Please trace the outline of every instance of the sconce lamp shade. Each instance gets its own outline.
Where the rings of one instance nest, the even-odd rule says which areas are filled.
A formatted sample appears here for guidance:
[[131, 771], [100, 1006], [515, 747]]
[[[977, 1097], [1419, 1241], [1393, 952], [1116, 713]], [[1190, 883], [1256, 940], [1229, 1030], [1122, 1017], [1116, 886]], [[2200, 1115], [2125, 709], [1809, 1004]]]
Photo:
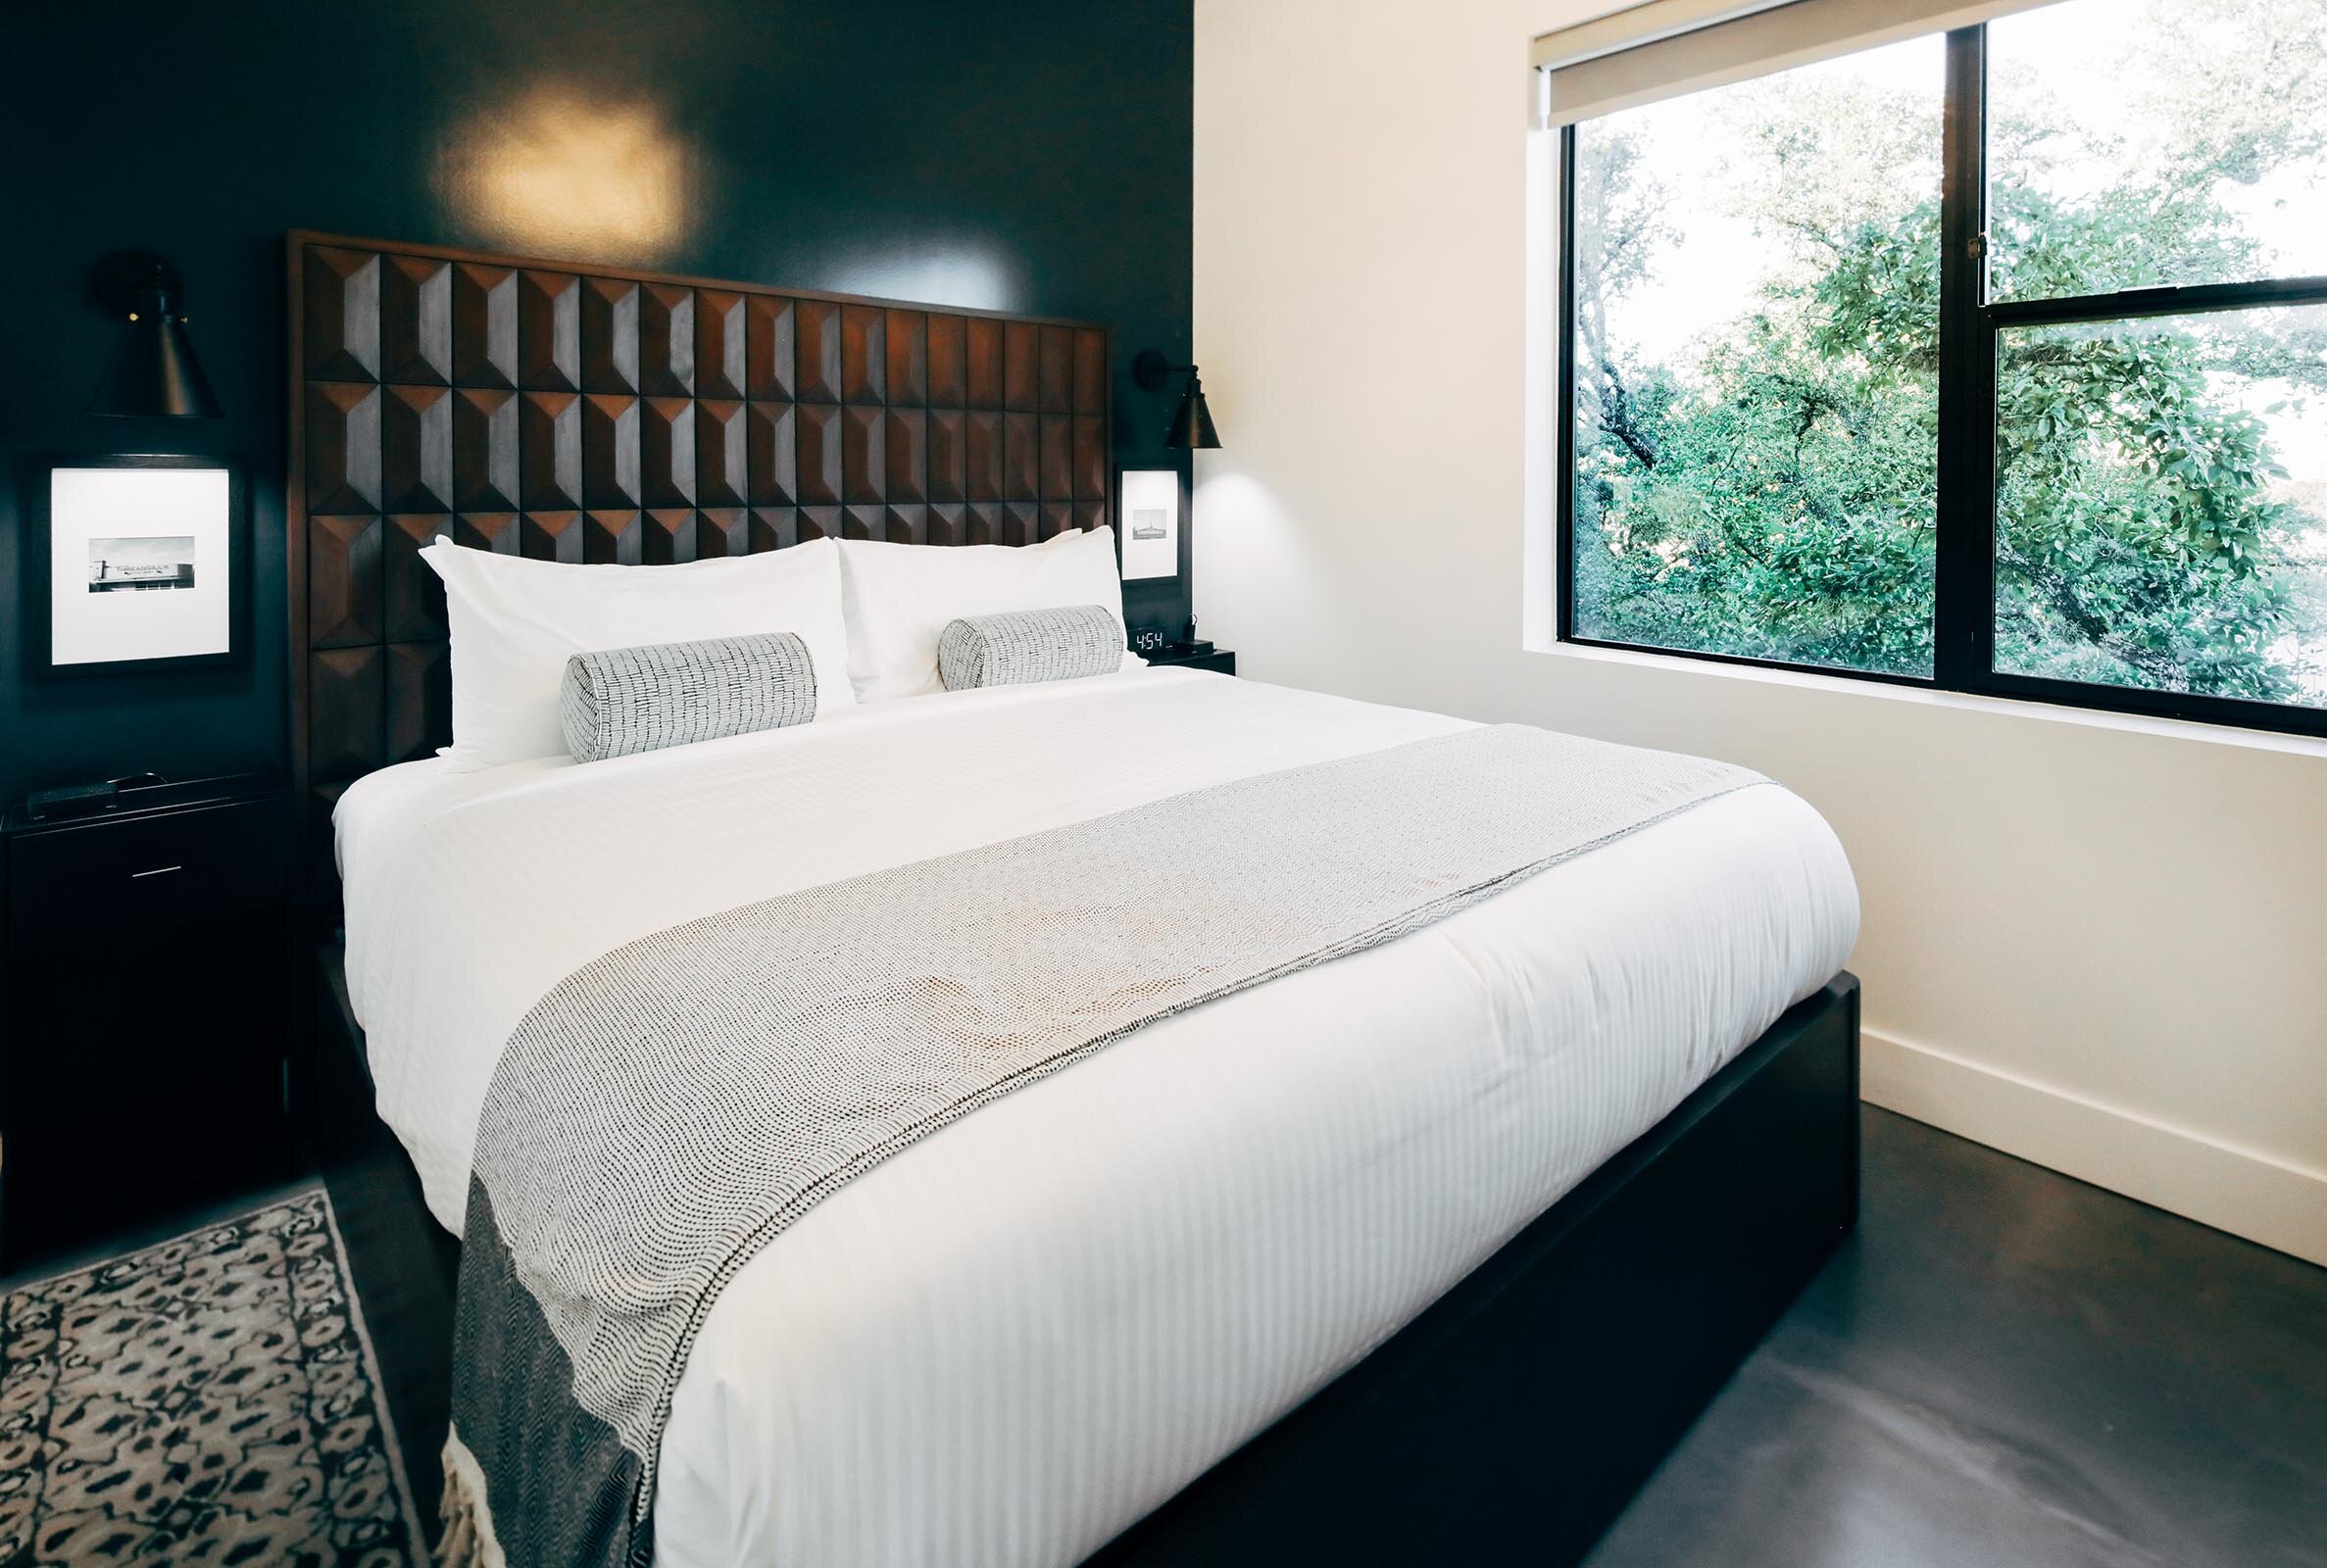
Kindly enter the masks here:
[[139, 417], [220, 417], [223, 413], [199, 363], [185, 328], [180, 303], [182, 292], [174, 270], [157, 256], [139, 259], [143, 273], [136, 283], [126, 324], [89, 410], [93, 415]]
[[1205, 398], [1197, 366], [1171, 366], [1161, 353], [1148, 349], [1136, 357], [1133, 367], [1134, 380], [1147, 391], [1161, 390], [1169, 375], [1186, 372], [1188, 381], [1163, 443], [1170, 449], [1215, 449], [1222, 446]]
[[1164, 446], [1175, 449], [1216, 449], [1221, 445], [1202, 389], [1200, 378], [1191, 366], [1189, 382], [1166, 435]]

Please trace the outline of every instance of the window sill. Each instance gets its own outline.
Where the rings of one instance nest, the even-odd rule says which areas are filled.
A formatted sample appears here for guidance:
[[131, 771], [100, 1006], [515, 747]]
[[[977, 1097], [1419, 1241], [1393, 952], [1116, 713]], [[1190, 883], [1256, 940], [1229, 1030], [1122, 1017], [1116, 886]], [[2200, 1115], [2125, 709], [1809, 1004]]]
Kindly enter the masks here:
[[2012, 717], [2043, 723], [2067, 724], [2246, 750], [2327, 759], [2327, 740], [2299, 735], [1950, 691], [1797, 669], [1784, 669], [1697, 659], [1683, 654], [1659, 654], [1560, 642], [1529, 641], [1526, 652], [1551, 658], [1634, 666], [1713, 678], [1799, 688], [1868, 700], [1896, 702]]

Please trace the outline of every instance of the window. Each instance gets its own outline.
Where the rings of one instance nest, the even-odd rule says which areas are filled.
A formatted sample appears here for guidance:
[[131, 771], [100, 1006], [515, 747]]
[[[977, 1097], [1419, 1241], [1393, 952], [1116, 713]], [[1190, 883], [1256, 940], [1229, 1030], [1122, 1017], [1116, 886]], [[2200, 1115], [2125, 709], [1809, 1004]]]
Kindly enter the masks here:
[[1944, 51], [1937, 36], [1589, 121], [1575, 127], [1572, 573], [1575, 632], [1590, 639], [1904, 675], [1931, 675], [1937, 474], [1939, 249]]
[[1566, 640], [1811, 667], [1910, 683], [2327, 734], [2327, 7], [2316, 0], [2063, 0], [1990, 22], [1582, 120], [1561, 133], [1563, 487], [1560, 535], [1560, 632]]

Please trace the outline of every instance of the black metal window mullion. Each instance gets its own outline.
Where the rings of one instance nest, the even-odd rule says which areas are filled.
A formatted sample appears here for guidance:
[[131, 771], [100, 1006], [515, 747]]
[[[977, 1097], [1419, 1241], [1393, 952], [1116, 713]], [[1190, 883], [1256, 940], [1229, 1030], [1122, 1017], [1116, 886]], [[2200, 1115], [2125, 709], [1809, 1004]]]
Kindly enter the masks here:
[[2138, 319], [2165, 316], [2200, 315], [2276, 306], [2327, 303], [2327, 276], [2307, 276], [2215, 284], [2144, 287], [2105, 294], [2001, 301], [1990, 304], [1984, 314], [1993, 328]]
[[1575, 474], [1575, 372], [1574, 368], [1576, 289], [1575, 272], [1576, 128], [1568, 123], [1559, 131], [1558, 291], [1558, 384], [1555, 414], [1556, 486], [1554, 560], [1558, 576], [1554, 598], [1557, 640], [1574, 641], [1572, 547]]
[[1954, 30], [1947, 37], [1943, 122], [1939, 335], [1939, 409], [1934, 602], [1934, 681], [1944, 689], [1970, 690], [1993, 666], [1996, 330], [1985, 315], [1988, 287], [1985, 27]]

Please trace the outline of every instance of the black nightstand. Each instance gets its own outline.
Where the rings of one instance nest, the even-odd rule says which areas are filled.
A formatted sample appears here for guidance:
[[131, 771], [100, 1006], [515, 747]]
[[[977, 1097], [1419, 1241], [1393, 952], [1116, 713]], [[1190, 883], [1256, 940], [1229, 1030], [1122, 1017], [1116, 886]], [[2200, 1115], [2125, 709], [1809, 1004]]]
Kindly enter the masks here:
[[1165, 652], [1143, 656], [1151, 666], [1165, 667], [1181, 667], [1207, 670], [1233, 676], [1236, 672], [1234, 652], [1208, 649], [1208, 651], [1177, 655]]
[[288, 792], [277, 778], [246, 777], [159, 786], [124, 795], [122, 808], [77, 819], [31, 822], [16, 811], [4, 817], [6, 917], [0, 978], [0, 1268], [227, 1183], [279, 1174], [285, 1161], [284, 1077], [290, 1009], [290, 821]]

